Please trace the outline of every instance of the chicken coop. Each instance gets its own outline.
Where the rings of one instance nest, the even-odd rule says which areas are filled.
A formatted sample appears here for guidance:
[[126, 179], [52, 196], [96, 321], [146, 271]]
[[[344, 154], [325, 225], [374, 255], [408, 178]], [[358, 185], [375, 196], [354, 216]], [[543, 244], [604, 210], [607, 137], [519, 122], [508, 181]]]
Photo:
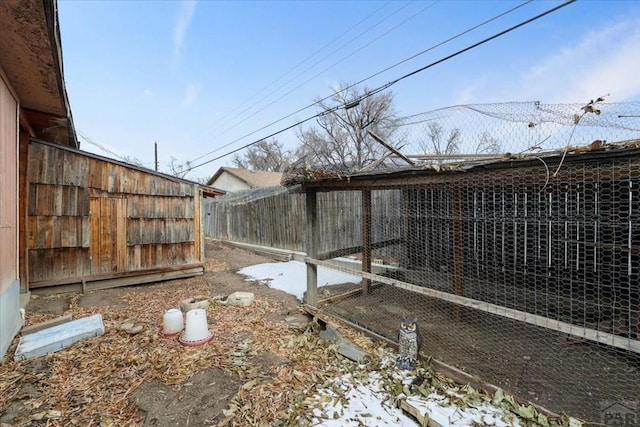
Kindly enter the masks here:
[[[601, 402], [629, 399], [640, 394], [640, 143], [635, 141], [604, 149], [544, 157], [510, 158], [492, 161], [352, 174], [348, 176], [316, 175], [301, 183], [307, 197], [308, 286], [306, 304], [393, 341], [402, 315], [418, 316], [424, 353], [547, 408], [591, 420], [598, 419]], [[359, 220], [358, 244], [321, 254], [315, 249], [322, 235], [318, 218], [338, 208], [319, 203], [319, 194], [335, 192], [351, 195], [342, 199], [355, 201], [361, 206], [353, 213]], [[361, 284], [318, 288], [314, 277], [317, 265], [362, 276]], [[362, 268], [345, 266], [337, 256], [360, 260]]]
[[[283, 178], [283, 187], [214, 199], [206, 206], [207, 236], [240, 244], [246, 247], [276, 249], [306, 262], [308, 287], [303, 301], [309, 311], [328, 320], [342, 321], [390, 343], [396, 342], [402, 316], [417, 317], [422, 343], [421, 354], [446, 374], [489, 391], [499, 388], [551, 412], [562, 413], [596, 423], [612, 402], [636, 401], [640, 391], [640, 149], [637, 102], [601, 104], [599, 99], [586, 105], [524, 102], [452, 106], [402, 118], [398, 133], [403, 139], [402, 157], [381, 155], [379, 165], [352, 172], [303, 167], [290, 169]], [[358, 282], [327, 286], [318, 278], [319, 266], [325, 271], [353, 274]]]

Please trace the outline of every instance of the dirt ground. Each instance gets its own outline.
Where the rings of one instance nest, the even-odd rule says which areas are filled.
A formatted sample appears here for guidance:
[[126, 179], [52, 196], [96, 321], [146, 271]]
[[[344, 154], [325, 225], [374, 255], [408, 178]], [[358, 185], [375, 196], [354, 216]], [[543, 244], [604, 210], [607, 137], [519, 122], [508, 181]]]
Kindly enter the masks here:
[[[14, 342], [0, 368], [0, 425], [86, 425], [87, 421], [105, 426], [126, 424], [152, 426], [214, 425], [224, 418], [224, 411], [250, 374], [264, 382], [278, 373], [278, 369], [288, 364], [288, 359], [271, 351], [268, 344], [255, 346], [243, 356], [241, 345], [261, 339], [255, 336], [262, 327], [268, 334], [283, 330], [282, 337], [290, 333], [284, 320], [289, 314], [299, 314], [299, 301], [293, 296], [266, 286], [246, 281], [234, 272], [241, 267], [274, 260], [245, 251], [209, 242], [206, 247], [207, 270], [204, 276], [187, 279], [76, 294], [45, 296], [34, 295], [27, 308], [27, 325], [70, 313], [76, 318], [84, 314], [102, 313], [106, 329], [105, 335], [78, 343], [70, 348], [47, 356], [20, 362], [13, 362], [12, 358], [18, 338]], [[158, 333], [163, 311], [177, 304], [186, 295], [224, 296], [236, 291], [252, 291], [260, 303], [252, 310], [232, 307], [207, 311], [216, 339], [205, 346], [186, 348]], [[104, 408], [107, 414], [90, 413], [82, 407], [104, 397], [105, 390], [95, 390], [109, 384], [92, 384], [91, 375], [107, 377], [118, 397], [110, 403], [115, 409]], [[135, 320], [146, 328], [142, 333], [130, 336], [117, 328], [118, 323], [133, 312]], [[95, 360], [103, 357], [124, 359], [113, 372], [105, 372], [107, 365]], [[181, 358], [186, 366], [177, 366], [164, 356], [164, 352], [176, 355], [183, 352], [188, 355]], [[219, 353], [224, 350], [232, 355], [231, 362], [221, 359]], [[152, 363], [167, 363], [167, 367], [153, 369]], [[146, 307], [150, 313], [146, 319], [142, 316]], [[224, 349], [218, 341], [226, 341]], [[148, 351], [150, 355], [141, 356], [143, 351]], [[159, 297], [161, 304], [153, 306]], [[197, 350], [217, 346], [211, 350]]]

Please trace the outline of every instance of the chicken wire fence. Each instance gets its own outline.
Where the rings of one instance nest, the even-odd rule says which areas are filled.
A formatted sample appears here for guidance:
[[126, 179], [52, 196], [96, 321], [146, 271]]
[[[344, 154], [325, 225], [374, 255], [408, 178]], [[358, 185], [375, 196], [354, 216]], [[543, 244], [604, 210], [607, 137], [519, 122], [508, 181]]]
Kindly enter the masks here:
[[[360, 284], [319, 288], [319, 305], [324, 312], [351, 322], [395, 341], [402, 316], [417, 316], [423, 344], [421, 351], [546, 408], [592, 421], [599, 420], [601, 405], [611, 401], [633, 400], [640, 395], [640, 157], [626, 158], [566, 162], [559, 177], [548, 181], [544, 166], [531, 162], [527, 167], [490, 169], [454, 174], [436, 174], [422, 178], [423, 182], [392, 189], [371, 190], [371, 215], [363, 220], [369, 221], [372, 265], [371, 283], [365, 292]], [[341, 259], [333, 259], [336, 270], [353, 270]], [[353, 261], [367, 256], [360, 252], [347, 258]], [[318, 203], [319, 211], [327, 209]]]
[[[394, 341], [403, 315], [417, 316], [422, 343], [421, 353], [463, 370], [535, 404], [590, 421], [600, 421], [601, 409], [612, 402], [640, 401], [640, 191], [640, 103], [600, 104], [588, 111], [572, 104], [510, 103], [452, 107], [403, 119], [400, 131], [405, 142], [398, 147], [415, 162], [409, 169], [378, 170], [347, 176], [315, 174], [319, 181], [209, 202], [205, 227], [211, 237], [309, 253], [306, 261], [335, 273], [351, 273], [356, 279], [341, 284], [320, 280], [316, 305], [322, 312], [348, 321]], [[308, 239], [311, 220], [306, 202], [312, 193], [315, 200], [316, 241]], [[492, 155], [495, 159], [473, 162], [459, 154]]]

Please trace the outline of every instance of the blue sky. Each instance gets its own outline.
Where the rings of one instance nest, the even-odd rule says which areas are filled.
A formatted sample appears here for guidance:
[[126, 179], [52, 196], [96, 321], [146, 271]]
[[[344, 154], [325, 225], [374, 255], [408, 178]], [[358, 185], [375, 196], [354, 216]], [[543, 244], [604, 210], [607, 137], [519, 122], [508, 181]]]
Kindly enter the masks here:
[[[215, 153], [196, 162], [210, 159], [310, 116], [318, 110], [308, 109], [222, 149], [224, 145], [312, 103], [314, 98], [329, 95], [331, 86], [360, 80], [523, 2], [501, 1], [185, 1], [92, 1], [58, 0], [65, 76], [76, 128], [87, 137], [119, 155], [137, 158], [152, 168], [154, 140], [158, 143], [160, 170], [166, 172], [171, 155], [183, 162], [217, 149]], [[579, 1], [507, 35], [392, 86], [398, 115], [405, 116], [457, 104], [539, 100], [545, 103], [583, 102], [609, 92], [608, 102], [640, 100], [640, 1]], [[372, 89], [561, 3], [536, 0], [502, 18], [365, 82]], [[188, 177], [207, 177], [232, 160], [230, 156], [194, 170]], [[298, 143], [291, 130], [277, 137], [290, 149]], [[111, 155], [84, 141], [80, 148], [105, 155]]]

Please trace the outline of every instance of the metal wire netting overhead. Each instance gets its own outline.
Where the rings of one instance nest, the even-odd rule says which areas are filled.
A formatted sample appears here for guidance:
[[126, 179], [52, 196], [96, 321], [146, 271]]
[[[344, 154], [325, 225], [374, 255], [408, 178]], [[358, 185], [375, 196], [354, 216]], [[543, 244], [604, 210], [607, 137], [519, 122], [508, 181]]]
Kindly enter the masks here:
[[[547, 104], [539, 102], [517, 102], [461, 105], [448, 107], [405, 117], [400, 120], [399, 144], [404, 154], [459, 154], [490, 154], [519, 153], [534, 150], [555, 150], [564, 148], [569, 142], [573, 145], [586, 145], [597, 139], [611, 143], [640, 137], [640, 101], [616, 103], [596, 102], [594, 112], [588, 112], [583, 108], [588, 104]], [[447, 151], [447, 143], [456, 134], [454, 152]]]

